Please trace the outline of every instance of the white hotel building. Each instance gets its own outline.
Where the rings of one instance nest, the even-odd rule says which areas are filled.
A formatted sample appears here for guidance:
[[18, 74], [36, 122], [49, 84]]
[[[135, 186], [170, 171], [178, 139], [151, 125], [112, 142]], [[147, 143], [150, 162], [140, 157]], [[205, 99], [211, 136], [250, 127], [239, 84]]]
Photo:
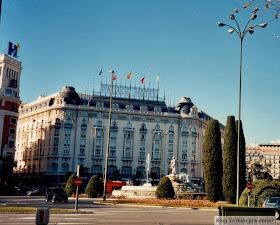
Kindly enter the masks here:
[[[89, 177], [93, 174], [104, 173], [105, 167], [109, 111], [109, 97], [99, 95], [91, 97], [76, 93], [74, 87], [65, 86], [60, 92], [47, 96], [41, 96], [38, 100], [21, 106], [19, 110], [15, 158], [16, 164], [15, 173], [23, 177], [41, 176], [51, 178], [53, 182], [61, 182], [67, 171], [76, 172], [77, 164], [89, 168]], [[169, 163], [173, 156], [176, 158], [176, 164], [177, 173], [184, 172], [195, 178], [203, 178], [202, 165], [202, 151], [203, 139], [207, 123], [212, 117], [197, 109], [190, 98], [182, 98], [176, 107], [167, 107], [164, 101], [140, 99], [113, 96], [108, 167], [109, 178], [114, 178], [117, 170], [119, 174], [118, 179], [136, 181], [136, 171], [140, 171], [144, 181], [147, 154], [151, 157], [150, 169], [157, 174], [158, 180], [161, 176], [169, 173]], [[224, 132], [224, 126], [220, 124], [222, 136]]]
[[251, 169], [252, 164], [261, 164], [262, 166], [267, 165], [269, 165], [269, 173], [272, 177], [274, 179], [280, 180], [280, 143], [271, 143], [269, 144], [261, 144], [253, 146], [247, 147], [246, 150], [246, 158], [247, 172], [251, 173]]

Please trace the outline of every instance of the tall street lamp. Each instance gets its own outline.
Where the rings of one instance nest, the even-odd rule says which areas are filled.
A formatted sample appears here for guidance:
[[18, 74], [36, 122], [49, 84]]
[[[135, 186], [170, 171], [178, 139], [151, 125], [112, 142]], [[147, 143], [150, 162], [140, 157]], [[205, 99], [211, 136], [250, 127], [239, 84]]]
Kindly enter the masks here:
[[[255, 8], [252, 15], [248, 21], [243, 31], [241, 30], [239, 25], [233, 14], [230, 14], [229, 17], [230, 19], [235, 21], [237, 28], [234, 27], [230, 25], [222, 23], [223, 22], [218, 22], [218, 26], [221, 27], [226, 26], [232, 28], [228, 30], [228, 33], [232, 34], [230, 33], [236, 32], [238, 35], [240, 39], [240, 63], [239, 84], [239, 101], [238, 122], [238, 131], [237, 150], [237, 177], [236, 198], [236, 204], [239, 205], [239, 172], [240, 162], [239, 158], [240, 146], [240, 131], [241, 111], [241, 98], [242, 70], [242, 54], [243, 42], [244, 38], [247, 33], [253, 34], [254, 32], [254, 28], [256, 27], [260, 27], [264, 28], [266, 27], [268, 23], [264, 23], [257, 25], [251, 26], [248, 28], [249, 23], [257, 18], [257, 14], [255, 13], [260, 9], [256, 8]], [[237, 10], [233, 11], [236, 12], [236, 11]]]
[[109, 111], [108, 128], [107, 139], [106, 156], [104, 178], [104, 184], [103, 197], [103, 201], [106, 201], [106, 193], [107, 183], [108, 165], [109, 152], [110, 144], [110, 135], [111, 121], [112, 103], [112, 96], [113, 88], [114, 74], [114, 70], [109, 71], [111, 74], [111, 81], [110, 96]]

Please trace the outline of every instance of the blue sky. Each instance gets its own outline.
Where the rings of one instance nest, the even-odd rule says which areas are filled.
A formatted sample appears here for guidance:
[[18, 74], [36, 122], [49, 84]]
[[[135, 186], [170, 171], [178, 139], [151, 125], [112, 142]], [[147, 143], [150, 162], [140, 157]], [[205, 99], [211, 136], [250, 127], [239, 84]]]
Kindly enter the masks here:
[[[236, 17], [242, 27], [251, 15], [251, 9], [243, 9], [241, 0], [224, 1], [180, 0], [143, 0], [139, 1], [119, 0], [109, 0], [105, 1], [89, 0], [78, 1], [74, 0], [3, 0], [0, 30], [0, 52], [4, 53], [9, 41], [20, 44], [19, 60], [22, 61], [23, 70], [21, 76], [21, 98], [23, 102], [35, 101], [40, 94], [48, 95], [59, 91], [66, 85], [74, 86], [78, 92], [91, 93], [93, 88], [98, 90], [101, 79], [109, 78], [108, 70], [113, 69], [118, 73], [118, 81], [124, 84], [126, 75], [132, 70], [132, 82], [140, 83], [141, 77], [146, 76], [146, 84], [156, 85], [155, 78], [160, 75], [160, 94], [162, 97], [165, 91], [168, 102], [174, 104], [183, 96], [190, 97], [196, 106], [224, 124], [228, 115], [238, 116], [239, 58], [239, 39], [236, 33], [228, 34], [226, 26], [221, 28], [216, 25], [218, 21], [234, 25], [228, 16], [236, 8], [240, 9]], [[242, 110], [241, 114], [247, 145], [254, 143], [266, 143], [279, 140], [280, 109], [279, 98], [279, 60], [280, 40], [270, 34], [279, 31], [280, 21], [274, 21], [266, 29], [258, 28], [253, 35], [247, 34], [244, 40], [242, 90]], [[268, 21], [268, 15], [260, 12], [261, 16], [256, 19], [252, 25]], [[103, 76], [97, 75], [103, 66]]]

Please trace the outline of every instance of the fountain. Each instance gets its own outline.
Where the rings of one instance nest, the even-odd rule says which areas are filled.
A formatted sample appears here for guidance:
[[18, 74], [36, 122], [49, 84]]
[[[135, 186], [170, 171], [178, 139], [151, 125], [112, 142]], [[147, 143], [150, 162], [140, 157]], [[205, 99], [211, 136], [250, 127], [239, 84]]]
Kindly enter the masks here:
[[152, 185], [149, 181], [149, 177], [150, 163], [151, 159], [149, 153], [147, 154], [146, 163], [146, 183], [142, 186], [152, 186]]
[[113, 190], [112, 195], [117, 197], [118, 196], [124, 196], [130, 198], [155, 198], [155, 192], [157, 187], [152, 185], [149, 181], [150, 164], [151, 158], [150, 159], [150, 155], [148, 152], [146, 159], [146, 183], [142, 186], [122, 186], [121, 190]]

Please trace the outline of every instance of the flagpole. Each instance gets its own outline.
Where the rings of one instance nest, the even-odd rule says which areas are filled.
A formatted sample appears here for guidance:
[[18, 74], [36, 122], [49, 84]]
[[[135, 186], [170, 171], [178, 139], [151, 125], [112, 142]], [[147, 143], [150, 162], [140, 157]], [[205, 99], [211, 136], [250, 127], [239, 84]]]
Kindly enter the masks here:
[[121, 99], [122, 90], [121, 92], [122, 86], [122, 78], [120, 81], [120, 97]]
[[105, 167], [104, 182], [103, 199], [103, 201], [106, 201], [106, 194], [107, 182], [108, 164], [109, 153], [110, 143], [110, 135], [111, 121], [112, 103], [112, 94], [113, 90], [114, 70], [111, 70], [110, 73], [112, 73], [111, 78], [110, 98], [109, 116], [108, 121], [108, 126], [107, 141], [106, 158]]
[[[143, 100], [144, 102], [145, 90], [145, 83], [144, 81], [144, 87], [143, 96]], [[145, 76], [144, 75], [144, 77], [145, 77]]]
[[129, 98], [130, 100], [131, 90], [131, 78], [130, 81], [130, 85], [129, 94]]
[[[131, 77], [130, 75], [129, 81], [130, 79], [130, 85], [129, 94], [129, 98], [130, 100], [131, 90]], [[132, 69], [130, 73], [131, 74], [132, 74]]]
[[159, 89], [159, 73], [158, 76], [158, 82], [156, 83], [158, 83], [157, 96], [157, 103], [158, 101]]
[[100, 91], [100, 95], [101, 97], [102, 85], [102, 79], [101, 79]]
[[116, 97], [116, 93], [117, 85], [117, 81], [116, 79], [115, 91], [115, 99]]
[[[106, 88], [107, 90], [107, 76], [106, 78]], [[106, 91], [105, 92], [105, 98], [106, 96]]]
[[135, 85], [134, 96], [134, 100], [135, 98], [136, 86], [136, 79], [135, 81]]

